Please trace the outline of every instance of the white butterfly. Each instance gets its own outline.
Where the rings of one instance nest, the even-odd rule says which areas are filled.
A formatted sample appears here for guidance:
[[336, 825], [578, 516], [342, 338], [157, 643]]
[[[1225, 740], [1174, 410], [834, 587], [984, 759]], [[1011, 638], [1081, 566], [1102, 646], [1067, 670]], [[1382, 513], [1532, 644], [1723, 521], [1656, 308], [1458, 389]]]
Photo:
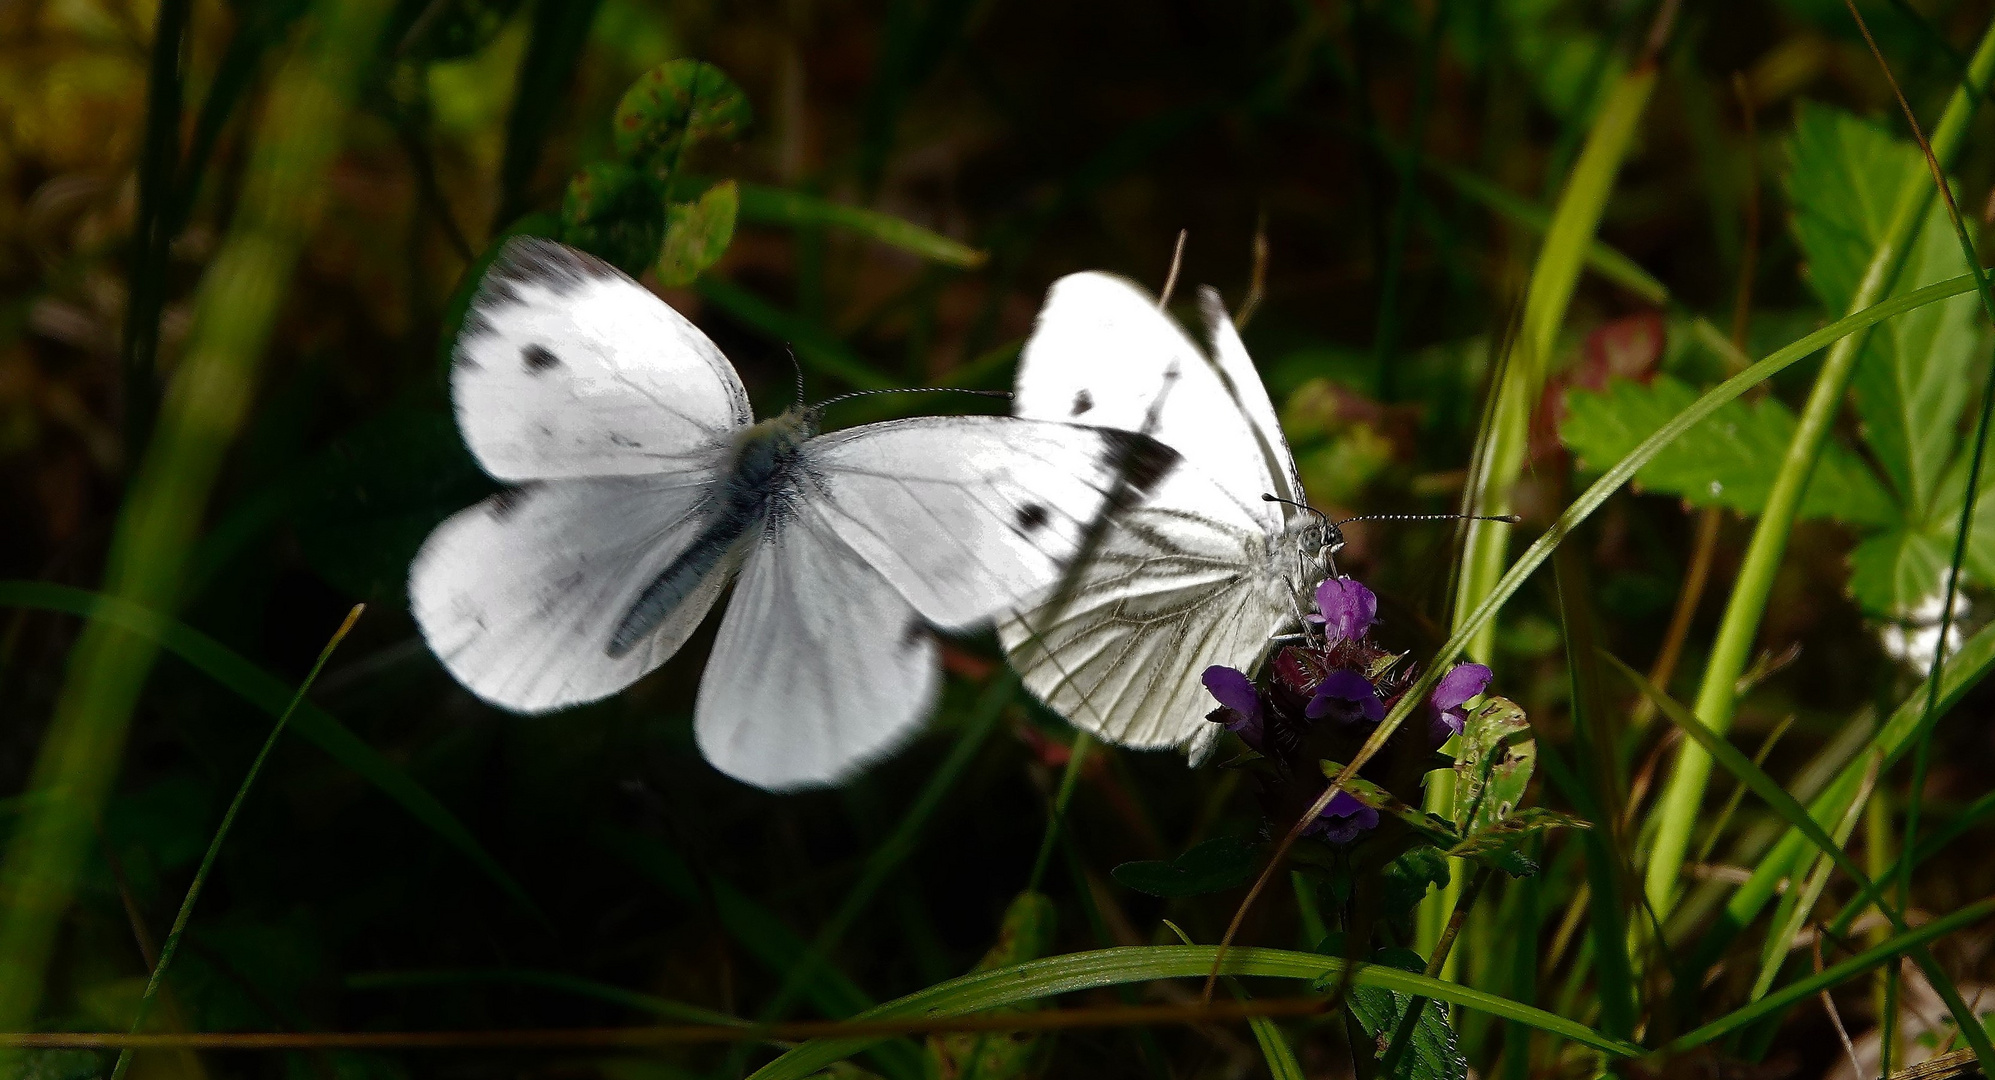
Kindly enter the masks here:
[[549, 241], [513, 239], [483, 281], [458, 342], [451, 380], [461, 432], [486, 472], [513, 486], [444, 522], [411, 565], [411, 607], [428, 643], [455, 677], [481, 698], [519, 712], [540, 712], [606, 697], [659, 666], [684, 643], [737, 570], [740, 575], [695, 700], [696, 741], [714, 766], [771, 790], [834, 782], [903, 740], [929, 711], [940, 679], [930, 625], [951, 630], [977, 625], [1053, 584], [1109, 493], [1128, 479], [1169, 473], [1177, 456], [1145, 437], [1096, 427], [988, 416], [924, 417], [817, 435], [818, 409], [799, 408], [756, 424], [740, 380], [714, 344], [682, 316], [606, 263]]
[[1047, 604], [1000, 622], [1000, 639], [1027, 686], [1070, 721], [1110, 741], [1134, 747], [1185, 747], [1196, 761], [1209, 751], [1221, 729], [1203, 718], [1215, 706], [1199, 679], [1215, 663], [1251, 673], [1276, 635], [1298, 627], [1310, 590], [1330, 572], [1329, 558], [1342, 543], [1337, 528], [1300, 507], [1305, 496], [1270, 399], [1216, 291], [1201, 290], [1200, 303], [1210, 334], [1210, 353], [1197, 347], [1144, 290], [1121, 278], [1093, 272], [1070, 275], [1055, 283], [1019, 362], [1014, 400], [1015, 416], [1089, 423], [1151, 433], [1185, 458], [1137, 507], [1113, 515], [1093, 557], [1079, 568], [1069, 602]]

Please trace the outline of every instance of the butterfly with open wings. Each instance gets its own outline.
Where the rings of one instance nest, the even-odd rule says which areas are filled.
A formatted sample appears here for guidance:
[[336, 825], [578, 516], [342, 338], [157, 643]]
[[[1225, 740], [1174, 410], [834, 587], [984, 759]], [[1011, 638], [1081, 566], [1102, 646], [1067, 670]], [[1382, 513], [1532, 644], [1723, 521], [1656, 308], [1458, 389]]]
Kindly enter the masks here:
[[716, 345], [677, 312], [606, 263], [548, 240], [512, 239], [481, 283], [458, 341], [450, 380], [461, 432], [483, 469], [510, 487], [440, 524], [411, 564], [411, 609], [430, 647], [459, 681], [484, 700], [520, 712], [543, 712], [604, 698], [658, 667], [684, 644], [730, 580], [739, 577], [695, 700], [695, 736], [704, 755], [725, 773], [772, 790], [836, 782], [901, 743], [925, 717], [938, 690], [937, 650], [930, 627], [959, 631], [1031, 601], [1058, 581], [1103, 507], [1170, 478], [1179, 456], [1143, 434], [1071, 420], [989, 416], [924, 417], [817, 434], [821, 405], [755, 423], [743, 385]]

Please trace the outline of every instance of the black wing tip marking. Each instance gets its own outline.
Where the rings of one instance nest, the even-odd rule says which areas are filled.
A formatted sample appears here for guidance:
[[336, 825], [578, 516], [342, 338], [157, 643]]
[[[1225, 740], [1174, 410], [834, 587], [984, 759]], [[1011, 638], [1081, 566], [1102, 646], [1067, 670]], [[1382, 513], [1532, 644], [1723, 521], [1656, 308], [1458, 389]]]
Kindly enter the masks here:
[[468, 363], [463, 344], [496, 330], [488, 313], [496, 307], [521, 303], [520, 288], [534, 285], [564, 297], [591, 281], [627, 277], [605, 261], [558, 242], [534, 236], [516, 236], [507, 241], [484, 275], [463, 320], [455, 355], [459, 363]]
[[1093, 397], [1087, 389], [1083, 388], [1075, 394], [1070, 411], [1070, 417], [1079, 417], [1092, 410], [1095, 404]]
[[1177, 451], [1147, 435], [1116, 429], [1101, 429], [1106, 445], [1100, 462], [1118, 482], [1121, 491], [1146, 494], [1181, 464], [1182, 458]]

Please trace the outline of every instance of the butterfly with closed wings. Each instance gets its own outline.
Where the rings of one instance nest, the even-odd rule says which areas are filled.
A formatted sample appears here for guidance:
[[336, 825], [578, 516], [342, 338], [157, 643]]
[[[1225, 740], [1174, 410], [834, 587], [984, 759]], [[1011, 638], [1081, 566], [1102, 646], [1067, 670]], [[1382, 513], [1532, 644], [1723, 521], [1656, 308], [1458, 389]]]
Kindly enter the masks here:
[[709, 762], [734, 777], [773, 790], [833, 783], [900, 744], [927, 714], [939, 687], [937, 648], [931, 631], [971, 628], [1051, 587], [1104, 507], [1174, 473], [1178, 455], [1145, 436], [1109, 427], [998, 416], [923, 417], [817, 434], [822, 407], [799, 407], [757, 424], [738, 376], [714, 344], [675, 310], [604, 262], [551, 241], [512, 239], [481, 283], [458, 341], [450, 380], [461, 432], [482, 468], [510, 487], [440, 524], [411, 564], [411, 607], [428, 644], [452, 674], [481, 699], [518, 712], [543, 712], [604, 698], [658, 667], [683, 645], [731, 579], [740, 576], [695, 698], [695, 739]]
[[[1316, 585], [1335, 573], [1332, 557], [1344, 545], [1339, 525], [1310, 508], [1270, 398], [1215, 290], [1201, 289], [1199, 303], [1209, 335], [1209, 350], [1199, 348], [1141, 287], [1113, 275], [1087, 271], [1056, 281], [1021, 356], [1014, 390], [1015, 417], [1088, 423], [1150, 434], [1185, 458], [1137, 504], [1113, 507], [1089, 554], [1051, 600], [1000, 621], [999, 638], [1029, 689], [1069, 720], [1111, 742], [1141, 748], [1183, 747], [1196, 762], [1209, 753], [1222, 728], [1205, 720], [1212, 704], [1200, 677], [1215, 664], [1251, 673], [1280, 634], [1303, 629]], [[1454, 515], [1384, 515], [1410, 519]]]

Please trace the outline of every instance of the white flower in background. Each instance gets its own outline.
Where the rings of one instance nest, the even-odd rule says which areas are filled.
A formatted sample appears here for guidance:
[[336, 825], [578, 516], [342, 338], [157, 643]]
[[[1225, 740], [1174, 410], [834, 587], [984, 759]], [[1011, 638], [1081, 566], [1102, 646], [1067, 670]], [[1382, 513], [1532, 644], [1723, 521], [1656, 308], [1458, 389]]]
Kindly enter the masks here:
[[[1941, 614], [1944, 603], [1944, 587], [1929, 595], [1895, 621], [1884, 625], [1879, 632], [1881, 645], [1887, 653], [1923, 674], [1930, 670], [1939, 641]], [[1959, 648], [1963, 634], [1962, 627], [1970, 608], [1965, 593], [1956, 592], [1951, 622], [1948, 633], [1947, 650], [1950, 655]]]

